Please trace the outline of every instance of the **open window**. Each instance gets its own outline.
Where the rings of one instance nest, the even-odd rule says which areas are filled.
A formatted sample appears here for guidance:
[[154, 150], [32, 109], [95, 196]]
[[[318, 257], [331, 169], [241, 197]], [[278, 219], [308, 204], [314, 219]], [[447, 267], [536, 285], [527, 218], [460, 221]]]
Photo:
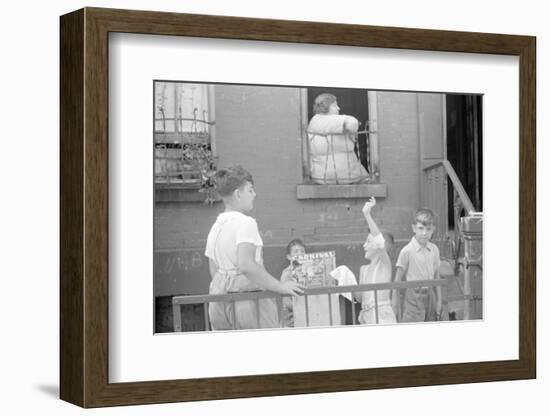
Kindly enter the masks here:
[[[377, 127], [377, 92], [364, 89], [342, 88], [310, 87], [301, 89], [302, 115], [302, 161], [303, 183], [297, 186], [298, 199], [321, 198], [361, 198], [371, 196], [386, 197], [386, 186], [380, 183], [379, 154]], [[326, 93], [335, 95], [340, 110], [340, 114], [354, 117], [359, 123], [356, 131], [352, 132], [347, 131], [330, 133], [312, 134], [310, 122], [315, 115], [313, 107], [316, 97]], [[343, 135], [350, 139], [344, 150], [346, 156], [339, 158], [344, 162], [338, 167], [338, 155], [333, 144], [337, 141], [342, 141]], [[319, 156], [319, 152], [314, 143], [320, 136], [326, 141], [326, 153]], [[357, 164], [352, 173], [350, 160]], [[323, 181], [323, 175], [330, 176], [330, 180]], [[331, 169], [330, 175], [325, 174]], [[357, 174], [359, 168], [361, 173]]]

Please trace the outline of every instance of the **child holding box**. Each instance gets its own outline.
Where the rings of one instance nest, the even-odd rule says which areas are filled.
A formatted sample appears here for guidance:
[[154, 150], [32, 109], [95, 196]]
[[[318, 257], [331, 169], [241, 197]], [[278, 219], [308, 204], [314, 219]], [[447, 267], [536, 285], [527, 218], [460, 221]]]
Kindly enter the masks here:
[[[287, 253], [287, 258], [291, 264], [283, 270], [280, 280], [282, 284], [287, 281], [296, 281], [292, 275], [292, 265], [293, 259], [300, 255], [305, 254], [306, 248], [301, 239], [294, 239], [289, 242], [286, 249]], [[291, 297], [286, 296], [282, 298], [283, 318], [283, 326], [288, 327], [294, 327], [293, 301]]]

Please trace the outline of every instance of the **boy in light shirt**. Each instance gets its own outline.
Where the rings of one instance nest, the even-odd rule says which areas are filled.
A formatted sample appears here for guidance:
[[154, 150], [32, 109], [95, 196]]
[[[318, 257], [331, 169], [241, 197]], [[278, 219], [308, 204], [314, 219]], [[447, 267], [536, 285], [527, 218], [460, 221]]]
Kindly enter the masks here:
[[[401, 250], [396, 265], [397, 269], [395, 281], [414, 281], [439, 279], [440, 256], [438, 247], [430, 241], [435, 229], [435, 217], [432, 211], [428, 209], [421, 209], [416, 212], [412, 229], [414, 235], [409, 243]], [[392, 300], [395, 310], [402, 309], [401, 322], [411, 322], [434, 321], [439, 320], [442, 308], [441, 289], [438, 285], [437, 287], [406, 288], [403, 303], [398, 290]]]

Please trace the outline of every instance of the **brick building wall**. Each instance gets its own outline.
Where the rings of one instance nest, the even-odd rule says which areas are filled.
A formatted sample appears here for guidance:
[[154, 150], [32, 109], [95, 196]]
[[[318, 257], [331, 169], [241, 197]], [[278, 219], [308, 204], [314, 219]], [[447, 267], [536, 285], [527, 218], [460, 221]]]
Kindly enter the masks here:
[[[252, 216], [256, 218], [265, 244], [264, 257], [267, 270], [278, 277], [287, 263], [284, 248], [290, 239], [300, 236], [312, 250], [336, 249], [337, 264], [347, 264], [356, 274], [364, 262], [362, 247], [367, 230], [361, 211], [364, 199], [332, 199], [300, 200], [296, 199], [296, 185], [302, 181], [300, 94], [298, 88], [237, 86], [221, 85], [215, 87], [216, 130], [216, 144], [220, 167], [239, 162], [253, 174], [257, 196]], [[411, 217], [420, 204], [419, 103], [426, 102], [426, 97], [419, 101], [416, 93], [378, 92], [377, 105], [380, 160], [380, 182], [387, 184], [387, 196], [378, 200], [375, 217], [380, 226], [394, 234], [400, 245], [410, 238]], [[199, 203], [163, 202], [155, 206], [155, 292], [157, 296], [207, 293], [209, 284], [208, 265], [203, 253], [208, 230], [223, 207], [221, 203], [208, 206]], [[429, 114], [423, 114], [423, 129], [441, 135], [441, 114], [431, 108]], [[434, 96], [428, 103], [441, 99]]]

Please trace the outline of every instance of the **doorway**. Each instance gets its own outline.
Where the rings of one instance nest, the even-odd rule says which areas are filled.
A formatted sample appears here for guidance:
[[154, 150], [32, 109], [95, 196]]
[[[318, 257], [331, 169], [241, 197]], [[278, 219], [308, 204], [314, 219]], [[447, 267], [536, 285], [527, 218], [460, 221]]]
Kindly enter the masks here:
[[[455, 170], [476, 211], [483, 211], [483, 169], [482, 144], [483, 140], [482, 117], [482, 95], [446, 94], [446, 114], [447, 124], [446, 128], [447, 138], [447, 158]], [[453, 227], [453, 189], [451, 184], [448, 188], [449, 226]]]

